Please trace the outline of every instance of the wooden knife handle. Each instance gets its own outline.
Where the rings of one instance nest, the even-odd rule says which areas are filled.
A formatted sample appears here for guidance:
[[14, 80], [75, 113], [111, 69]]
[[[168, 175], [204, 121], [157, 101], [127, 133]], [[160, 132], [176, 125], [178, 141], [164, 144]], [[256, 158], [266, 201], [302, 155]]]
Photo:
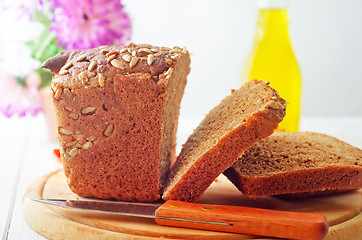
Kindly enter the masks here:
[[[325, 216], [318, 214], [280, 211], [263, 209], [246, 207], [217, 205], [191, 203], [169, 200], [162, 205], [156, 212], [156, 223], [160, 225], [189, 228], [236, 233], [240, 233], [263, 236], [277, 237], [281, 238], [315, 240], [323, 239], [328, 231], [328, 224]], [[205, 222], [215, 222], [211, 224]], [[213, 224], [216, 222], [221, 224]]]

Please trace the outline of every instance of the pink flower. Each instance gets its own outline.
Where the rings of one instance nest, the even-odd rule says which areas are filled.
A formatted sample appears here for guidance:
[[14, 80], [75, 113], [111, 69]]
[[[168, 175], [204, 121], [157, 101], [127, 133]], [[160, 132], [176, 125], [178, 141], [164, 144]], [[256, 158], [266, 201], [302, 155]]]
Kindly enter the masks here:
[[120, 0], [80, 0], [76, 1], [68, 0], [51, 0], [51, 5], [54, 10], [53, 27], [50, 29], [55, 32], [57, 36], [59, 45], [64, 47], [66, 50], [73, 49], [84, 49], [96, 47], [102, 45], [110, 45], [115, 43], [123, 45], [130, 40], [131, 33], [130, 22], [129, 18], [123, 7]]
[[5, 116], [10, 117], [16, 114], [20, 117], [22, 117], [29, 113], [34, 116], [41, 110], [40, 99], [39, 100], [38, 87], [40, 80], [38, 74], [33, 74], [29, 76], [25, 79], [24, 86], [18, 83], [18, 80], [12, 75], [7, 72], [2, 68], [0, 68], [0, 110]]

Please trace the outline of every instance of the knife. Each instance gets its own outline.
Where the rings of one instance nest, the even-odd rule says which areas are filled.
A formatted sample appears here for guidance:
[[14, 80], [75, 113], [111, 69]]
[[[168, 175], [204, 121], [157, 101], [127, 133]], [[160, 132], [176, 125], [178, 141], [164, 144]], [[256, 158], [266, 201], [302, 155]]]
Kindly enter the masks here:
[[323, 239], [328, 231], [328, 222], [324, 215], [313, 213], [289, 212], [247, 207], [205, 204], [193, 203], [169, 200], [162, 204], [139, 203], [99, 200], [76, 200], [54, 199], [30, 199], [39, 202], [49, 204], [68, 209], [79, 210], [85, 210], [93, 212], [109, 213], [113, 214], [140, 217], [153, 218], [157, 224], [167, 226], [199, 229], [235, 233], [240, 233], [254, 235], [305, 240], [316, 240]]

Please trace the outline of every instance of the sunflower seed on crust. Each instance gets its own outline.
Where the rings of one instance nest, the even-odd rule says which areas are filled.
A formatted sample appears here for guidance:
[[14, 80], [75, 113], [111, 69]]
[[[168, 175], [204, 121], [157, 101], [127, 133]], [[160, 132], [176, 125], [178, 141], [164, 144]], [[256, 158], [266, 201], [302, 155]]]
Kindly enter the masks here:
[[68, 115], [71, 119], [76, 120], [80, 117], [79, 116], [77, 113], [71, 113]]
[[87, 137], [86, 140], [92, 142], [96, 140], [97, 140], [97, 136], [89, 136], [91, 137]]
[[73, 146], [77, 144], [77, 141], [72, 141], [65, 144], [66, 149], [67, 148]]
[[72, 157], [74, 157], [78, 155], [79, 153], [79, 149], [75, 147], [76, 148], [72, 148], [69, 152], [69, 155]]
[[145, 44], [138, 44], [137, 47], [142, 48], [151, 48], [152, 46], [153, 45]]
[[149, 54], [147, 60], [148, 65], [151, 66], [154, 61], [155, 58], [153, 54]]
[[163, 53], [164, 52], [160, 51], [156, 53], [155, 56], [156, 57], [158, 57], [162, 55]]
[[66, 70], [70, 68], [72, 65], [73, 67], [73, 63], [71, 62], [66, 63], [61, 69], [64, 70]]
[[172, 49], [169, 51], [170, 54], [174, 54], [179, 53], [182, 51], [178, 49]]
[[89, 81], [86, 71], [85, 73], [84, 71], [82, 72], [78, 75], [79, 81], [80, 79], [82, 83], [84, 86], [88, 86], [87, 85]]
[[66, 106], [63, 108], [66, 109], [68, 111], [72, 112], [74, 110], [70, 107]]
[[92, 61], [89, 65], [88, 67], [88, 71], [92, 71], [97, 65], [97, 62], [96, 61]]
[[63, 88], [59, 88], [55, 91], [54, 95], [54, 99], [59, 100], [63, 92]]
[[161, 51], [160, 50], [159, 48], [151, 48], [151, 51], [156, 53], [157, 52]]
[[65, 75], [69, 73], [69, 71], [67, 70], [62, 70], [64, 69], [60, 70], [58, 74], [61, 75]]
[[104, 76], [100, 73], [98, 73], [98, 81], [100, 86], [103, 87], [104, 87], [105, 83]]
[[127, 48], [122, 48], [120, 51], [120, 53], [124, 53], [127, 52]]
[[130, 64], [129, 64], [131, 69], [136, 65], [139, 59], [138, 57], [133, 57], [131, 60]]
[[171, 66], [172, 65], [174, 61], [173, 60], [168, 58], [167, 60], [166, 58], [166, 62], [168, 66]]
[[108, 57], [112, 55], [116, 55], [120, 53], [119, 51], [115, 50], [112, 51], [106, 54], [106, 57]]
[[102, 49], [100, 52], [104, 55], [106, 55], [109, 51], [106, 49]]
[[81, 113], [84, 115], [90, 115], [94, 114], [97, 108], [92, 106], [89, 106], [84, 108], [81, 110]]
[[108, 124], [103, 133], [104, 135], [104, 136], [108, 137], [113, 133], [114, 129], [114, 124]]
[[140, 55], [141, 56], [145, 56], [152, 53], [152, 51], [148, 48], [140, 48], [138, 51]]
[[172, 49], [168, 47], [160, 47], [160, 49], [166, 51], [170, 51]]
[[73, 132], [66, 129], [62, 127], [59, 128], [59, 133], [66, 135], [72, 135], [73, 133]]
[[82, 55], [76, 58], [76, 62], [80, 62], [84, 60], [85, 60], [86, 56], [87, 55]]
[[133, 57], [127, 54], [126, 54], [122, 56], [122, 59], [127, 62], [130, 62], [132, 58]]
[[111, 62], [111, 65], [119, 69], [124, 70], [125, 69], [123, 65], [119, 60], [115, 59], [114, 58]]
[[268, 104], [268, 107], [272, 109], [277, 110], [279, 109], [279, 105], [276, 103], [278, 102], [272, 101]]
[[82, 145], [82, 149], [87, 150], [91, 149], [93, 147], [93, 143], [91, 142], [87, 142]]
[[173, 70], [173, 68], [169, 68], [165, 73], [164, 75], [166, 76], [170, 76], [172, 74]]
[[112, 60], [116, 58], [116, 55], [114, 54], [112, 55], [111, 55], [107, 58], [107, 62], [111, 62]]

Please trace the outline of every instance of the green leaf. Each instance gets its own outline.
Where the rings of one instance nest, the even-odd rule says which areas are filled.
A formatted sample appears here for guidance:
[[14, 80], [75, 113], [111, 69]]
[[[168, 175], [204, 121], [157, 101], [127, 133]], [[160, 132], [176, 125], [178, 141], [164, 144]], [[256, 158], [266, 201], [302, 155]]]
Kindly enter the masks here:
[[46, 69], [41, 69], [41, 68], [35, 71], [39, 74], [41, 81], [41, 82], [39, 86], [39, 89], [50, 85], [52, 79], [52, 75], [50, 71]]

